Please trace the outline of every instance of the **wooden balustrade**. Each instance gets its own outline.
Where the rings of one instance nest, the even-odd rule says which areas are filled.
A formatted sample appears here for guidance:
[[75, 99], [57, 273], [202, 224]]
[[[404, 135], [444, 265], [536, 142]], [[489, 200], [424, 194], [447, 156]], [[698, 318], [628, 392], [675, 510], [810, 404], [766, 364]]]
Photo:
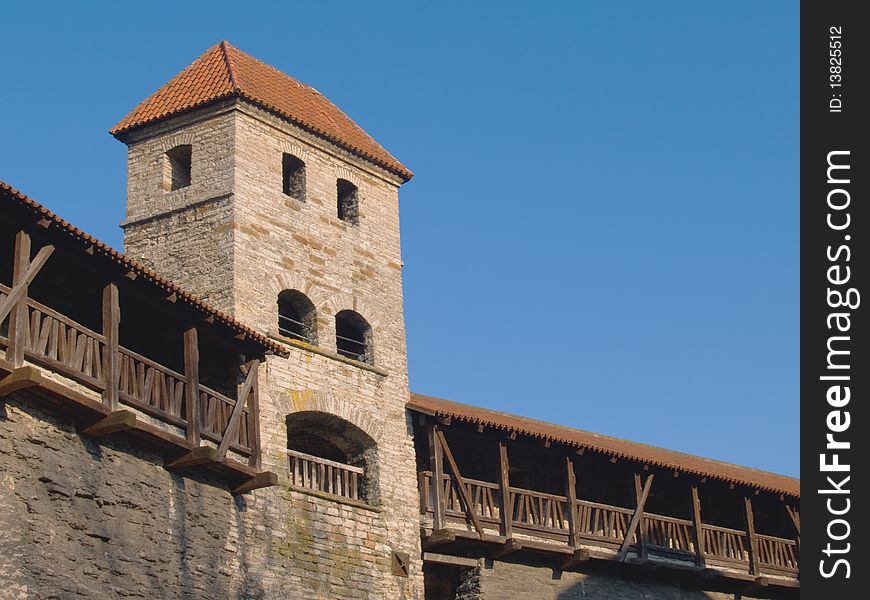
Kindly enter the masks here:
[[176, 426], [185, 428], [187, 424], [182, 411], [184, 395], [185, 377], [178, 373], [125, 348], [119, 348], [120, 364], [119, 395], [122, 402]]
[[[219, 443], [230, 420], [236, 401], [205, 386], [200, 383], [199, 388], [200, 393], [199, 400], [200, 431], [203, 438]], [[244, 405], [241, 410], [240, 420], [230, 438], [230, 447], [235, 451], [248, 456], [252, 450], [249, 443], [250, 410], [248, 406]]]
[[[570, 544], [567, 497], [528, 490], [510, 486], [512, 512], [510, 525], [528, 535], [540, 535]], [[634, 513], [633, 509], [576, 499], [576, 534], [584, 543], [613, 548], [622, 543]], [[644, 512], [642, 522], [649, 552], [695, 560], [697, 553], [694, 522], [690, 520]], [[704, 558], [713, 563], [747, 570], [749, 565], [749, 539], [746, 531], [703, 524]], [[759, 568], [763, 571], [793, 576], [799, 572], [798, 543], [793, 540], [757, 534]], [[464, 478], [474, 513], [481, 522], [495, 527], [501, 520], [501, 492], [499, 484]], [[444, 473], [441, 487], [445, 515], [455, 520], [466, 518], [466, 512], [454, 478]], [[435, 498], [432, 471], [419, 472], [421, 512], [434, 512]], [[635, 532], [630, 543], [637, 545], [638, 537]]]
[[363, 468], [329, 460], [301, 452], [287, 449], [289, 478], [292, 485], [357, 500], [360, 499], [360, 485], [364, 472]]

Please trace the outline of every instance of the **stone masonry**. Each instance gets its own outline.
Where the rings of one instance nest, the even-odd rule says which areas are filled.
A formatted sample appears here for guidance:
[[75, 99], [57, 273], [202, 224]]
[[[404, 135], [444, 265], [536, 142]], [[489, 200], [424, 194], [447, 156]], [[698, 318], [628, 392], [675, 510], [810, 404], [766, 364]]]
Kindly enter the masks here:
[[[127, 140], [129, 151], [127, 220], [124, 225], [126, 252], [265, 334], [277, 336], [277, 297], [283, 289], [303, 292], [317, 308], [318, 348], [289, 342], [289, 358], [270, 357], [261, 373], [261, 433], [264, 469], [275, 471], [286, 481], [287, 416], [296, 411], [314, 411], [334, 415], [358, 427], [377, 442], [374, 491], [376, 510], [353, 508], [368, 521], [365, 563], [343, 561], [339, 555], [359, 542], [316, 514], [300, 513], [298, 505], [308, 503], [333, 512], [351, 510], [339, 504], [294, 491], [260, 490], [254, 495], [277, 514], [307, 523], [311, 532], [286, 544], [304, 544], [304, 539], [327, 537], [334, 542], [316, 553], [279, 555], [281, 560], [311, 573], [311, 586], [340, 581], [325, 598], [359, 597], [359, 581], [375, 579], [361, 590], [379, 598], [423, 598], [415, 459], [405, 405], [409, 397], [403, 315], [398, 205], [400, 179], [248, 103], [237, 101], [183, 114], [146, 127]], [[335, 315], [346, 308], [359, 313], [373, 329], [373, 366], [351, 361], [336, 354]], [[180, 144], [192, 145], [192, 186], [171, 192], [163, 191], [164, 152]], [[306, 170], [306, 201], [285, 196], [282, 189], [282, 153], [289, 153], [304, 161]], [[336, 179], [347, 179], [359, 188], [359, 222], [356, 226], [339, 220], [336, 207]], [[391, 575], [389, 563], [392, 550], [410, 554], [412, 570], [408, 579]], [[265, 552], [277, 553], [280, 548], [271, 545]]]

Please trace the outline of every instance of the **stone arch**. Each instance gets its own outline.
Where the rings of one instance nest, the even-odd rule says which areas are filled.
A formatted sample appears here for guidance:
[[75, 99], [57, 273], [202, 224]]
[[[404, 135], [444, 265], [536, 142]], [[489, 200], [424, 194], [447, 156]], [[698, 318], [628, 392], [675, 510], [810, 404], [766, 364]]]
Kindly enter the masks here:
[[338, 294], [333, 294], [323, 306], [324, 314], [328, 314], [333, 319], [341, 310], [352, 310], [362, 316], [368, 323], [377, 337], [381, 332], [381, 324], [376, 313], [372, 308], [365, 300], [356, 295], [344, 293]]
[[304, 146], [293, 141], [283, 140], [279, 142], [279, 149], [281, 153], [291, 154], [304, 162], [306, 165], [309, 164], [312, 158], [311, 152]]
[[178, 146], [186, 145], [195, 146], [195, 136], [193, 132], [189, 131], [182, 131], [166, 137], [161, 140], [159, 146], [161, 153], [167, 152]]
[[362, 188], [362, 181], [358, 174], [351, 169], [344, 166], [340, 166], [335, 169], [335, 175], [336, 179], [344, 179], [354, 184], [358, 188]]
[[378, 445], [383, 435], [383, 425], [374, 419], [366, 412], [360, 409], [356, 405], [319, 390], [292, 390], [281, 395], [280, 402], [281, 408], [285, 414], [304, 411], [326, 413], [336, 416], [354, 425], [367, 434]]
[[286, 272], [274, 275], [269, 281], [267, 292], [272, 297], [277, 298], [280, 293], [285, 290], [295, 290], [305, 294], [314, 305], [320, 315], [328, 306], [328, 299], [323, 292], [309, 281], [298, 274], [294, 272]]

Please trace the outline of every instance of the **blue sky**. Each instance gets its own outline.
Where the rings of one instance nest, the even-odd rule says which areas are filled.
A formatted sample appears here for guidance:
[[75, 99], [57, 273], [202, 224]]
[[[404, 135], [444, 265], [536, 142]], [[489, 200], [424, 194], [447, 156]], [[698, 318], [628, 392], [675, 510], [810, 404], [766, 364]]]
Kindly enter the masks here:
[[406, 313], [412, 390], [770, 470], [798, 475], [799, 201], [798, 2], [432, 3], [338, 2], [272, 3], [268, 9], [214, 1], [209, 3], [88, 4], [51, 7], [16, 2], [0, 9], [5, 26], [0, 49], [5, 92], [0, 100], [0, 177], [93, 234], [120, 248], [125, 184], [125, 147], [106, 133], [127, 111], [221, 38], [322, 91], [417, 174], [401, 191]]

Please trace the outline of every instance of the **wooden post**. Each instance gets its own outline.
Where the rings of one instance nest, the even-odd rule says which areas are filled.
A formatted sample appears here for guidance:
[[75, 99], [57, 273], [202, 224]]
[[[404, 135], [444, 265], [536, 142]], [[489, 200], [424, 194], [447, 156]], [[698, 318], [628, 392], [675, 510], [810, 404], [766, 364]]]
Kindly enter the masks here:
[[[646, 560], [648, 556], [647, 525], [646, 519], [641, 515], [640, 521], [638, 527], [638, 544], [639, 558]], [[636, 507], [640, 506], [642, 493], [641, 475], [638, 473], [634, 473], [634, 480]]]
[[[28, 329], [28, 312], [26, 303], [27, 295], [27, 290], [25, 286], [23, 296], [15, 302], [11, 309], [8, 333], [9, 339], [7, 350], [7, 359], [15, 368], [23, 366]], [[14, 246], [12, 289], [25, 285], [25, 274], [30, 264], [31, 242], [30, 234], [20, 230], [16, 235]], [[13, 301], [11, 292], [6, 301]]]
[[258, 377], [253, 382], [249, 398], [248, 427], [248, 438], [251, 449], [251, 455], [249, 465], [256, 470], [261, 469], [261, 457], [259, 419], [259, 392]]
[[576, 475], [574, 468], [574, 463], [570, 456], [565, 458], [566, 476], [566, 496], [568, 505], [566, 514], [568, 519], [569, 529], [569, 546], [576, 549], [579, 545], [579, 533], [577, 519]]
[[754, 515], [750, 497], [744, 497], [745, 507], [745, 513], [747, 533], [749, 541], [750, 560], [749, 561], [750, 574], [758, 575], [758, 546], [754, 523]]
[[438, 434], [438, 426], [434, 424], [428, 426], [428, 431], [430, 458], [430, 466], [433, 471], [434, 499], [433, 520], [433, 530], [436, 532], [445, 528], [445, 523], [443, 491], [444, 470], [443, 465], [443, 453]]
[[507, 449], [507, 444], [503, 441], [499, 441], [499, 462], [500, 468], [499, 472], [500, 512], [500, 533], [508, 539], [512, 538], [513, 504], [513, 499], [510, 491], [509, 470], [509, 465]]
[[645, 482], [634, 513], [625, 534], [618, 556], [618, 561], [623, 562], [625, 561], [632, 538], [643, 515], [645, 503], [648, 497], [654, 475], [650, 473]]
[[798, 510], [793, 508], [786, 504], [784, 505], [788, 515], [795, 528], [796, 534], [795, 540], [797, 544], [798, 552], [800, 551], [800, 514]]
[[186, 439], [195, 447], [200, 446], [199, 385], [199, 358], [198, 335], [196, 327], [191, 327], [184, 332], [184, 361], [186, 382], [185, 389], [186, 412], [185, 417], [187, 424]]
[[104, 357], [105, 389], [103, 395], [103, 402], [113, 411], [117, 410], [119, 398], [120, 364], [119, 343], [119, 328], [120, 320], [119, 291], [117, 286], [113, 281], [103, 287], [102, 302], [102, 332], [105, 338]]
[[699, 495], [698, 486], [694, 485], [691, 488], [693, 510], [692, 511], [695, 547], [696, 553], [696, 563], [699, 568], [705, 568], [705, 545]]
[[443, 432], [439, 429], [436, 433], [440, 440], [442, 449], [450, 467], [458, 488], [461, 500], [465, 506], [467, 515], [482, 540], [484, 535], [483, 529], [476, 514], [475, 509], [469, 494], [467, 487], [459, 469], [458, 464], [448, 444]]
[[222, 434], [221, 440], [217, 450], [217, 460], [220, 461], [224, 460], [227, 451], [232, 441], [237, 435], [239, 423], [244, 406], [252, 389], [254, 382], [257, 378], [259, 362], [258, 360], [254, 360], [249, 363], [249, 367], [244, 384], [237, 395], [237, 399], [229, 418], [227, 425]]

